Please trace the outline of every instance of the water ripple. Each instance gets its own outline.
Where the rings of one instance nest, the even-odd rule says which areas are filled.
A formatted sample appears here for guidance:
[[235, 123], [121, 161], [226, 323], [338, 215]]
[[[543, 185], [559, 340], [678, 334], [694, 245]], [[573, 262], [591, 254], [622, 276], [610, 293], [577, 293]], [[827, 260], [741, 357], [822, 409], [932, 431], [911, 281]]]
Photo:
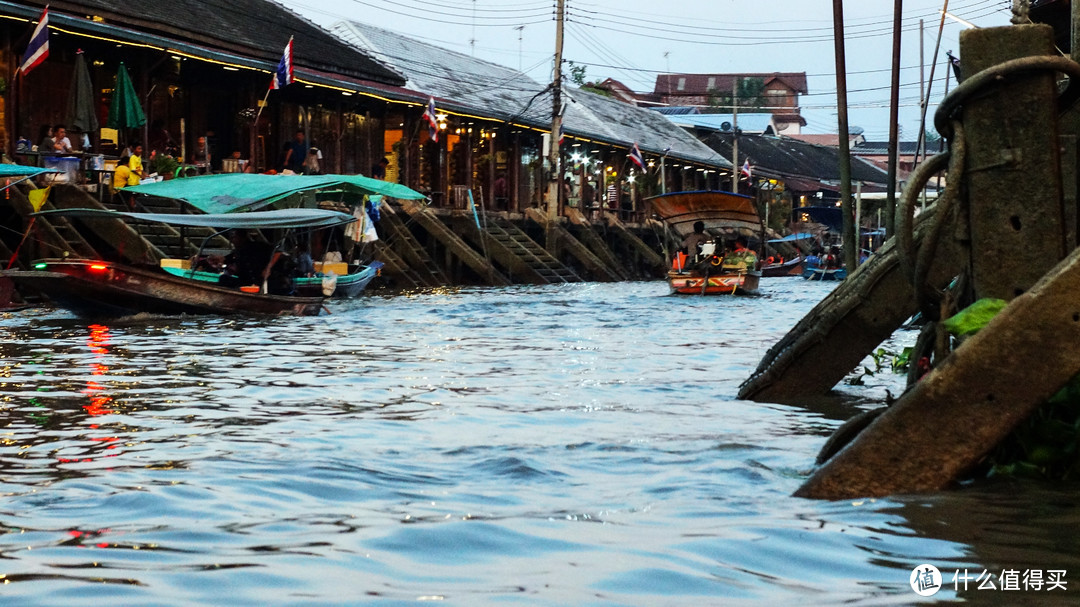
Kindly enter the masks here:
[[[842, 387], [837, 397], [804, 408], [737, 401], [733, 395], [765, 351], [831, 287], [794, 279], [768, 281], [765, 298], [669, 298], [663, 282], [431, 290], [333, 303], [331, 316], [312, 318], [207, 318], [138, 316], [100, 325], [44, 308], [0, 316], [0, 571], [5, 599], [18, 604], [353, 604], [365, 601], [560, 604], [908, 604], [912, 566], [1074, 568], [1079, 531], [1071, 491], [1029, 484], [989, 483], [938, 496], [843, 502], [814, 502], [789, 497], [806, 475], [825, 437], [845, 418], [899, 384], [885, 373], [863, 388]], [[1001, 601], [948, 588], [938, 598]]]

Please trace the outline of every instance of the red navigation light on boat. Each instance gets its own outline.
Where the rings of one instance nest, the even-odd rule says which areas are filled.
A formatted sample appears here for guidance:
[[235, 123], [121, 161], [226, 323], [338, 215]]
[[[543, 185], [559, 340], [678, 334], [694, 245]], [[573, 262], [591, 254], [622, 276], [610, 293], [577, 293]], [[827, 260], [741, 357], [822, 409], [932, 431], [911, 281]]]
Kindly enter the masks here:
[[108, 267], [108, 266], [104, 264], [92, 264], [88, 267], [92, 270], [99, 271], [103, 271], [109, 268]]

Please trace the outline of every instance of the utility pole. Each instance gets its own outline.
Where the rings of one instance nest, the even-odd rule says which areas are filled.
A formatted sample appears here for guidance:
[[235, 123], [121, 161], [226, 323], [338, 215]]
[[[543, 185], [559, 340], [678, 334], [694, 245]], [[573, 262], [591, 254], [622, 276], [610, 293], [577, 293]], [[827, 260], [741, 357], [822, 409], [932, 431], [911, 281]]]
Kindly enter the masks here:
[[733, 169], [731, 185], [731, 193], [738, 193], [739, 164], [738, 161], [738, 127], [737, 123], [738, 111], [738, 83], [739, 79], [737, 76], [733, 78], [732, 89], [732, 107], [733, 111], [732, 134], [732, 157]]
[[522, 36], [525, 25], [520, 25], [512, 29], [518, 30], [519, 37], [518, 35], [519, 44], [519, 73], [522, 69]]
[[667, 152], [666, 152], [661, 156], [660, 173], [660, 178], [661, 194], [666, 194], [666, 172], [665, 167]]
[[469, 41], [470, 47], [470, 56], [475, 56], [476, 29], [476, 0], [472, 0], [472, 25], [471, 36]]
[[900, 74], [901, 39], [902, 25], [902, 0], [895, 0], [894, 7], [892, 62], [892, 69], [890, 103], [890, 122], [888, 152], [888, 189], [886, 195], [886, 239], [894, 234], [894, 220], [896, 205], [896, 191], [898, 167], [898, 117]]
[[548, 218], [552, 220], [558, 218], [560, 193], [562, 189], [561, 184], [560, 150], [559, 139], [562, 125], [561, 72], [563, 45], [563, 32], [565, 12], [565, 0], [558, 0], [556, 18], [556, 47], [554, 61], [552, 91], [553, 101], [549, 154], [550, 176], [547, 197], [547, 210]]
[[[924, 20], [920, 19], [919, 35], [920, 41], [919, 47], [920, 75], [920, 111], [923, 118], [920, 122], [915, 160], [915, 165], [918, 165], [925, 157], [925, 118], [928, 101], [926, 93], [925, 73], [924, 42]], [[925, 209], [926, 203], [926, 191], [924, 187], [920, 195], [922, 208]], [[946, 0], [945, 9], [947, 10], [948, 3]], [[944, 14], [941, 19], [944, 20]]]
[[845, 264], [849, 272], [854, 272], [857, 266], [858, 253], [852, 205], [851, 186], [851, 160], [850, 155], [847, 98], [846, 65], [844, 35], [843, 4], [842, 0], [833, 0], [834, 22], [834, 37], [837, 86], [840, 176], [842, 221], [842, 239]]

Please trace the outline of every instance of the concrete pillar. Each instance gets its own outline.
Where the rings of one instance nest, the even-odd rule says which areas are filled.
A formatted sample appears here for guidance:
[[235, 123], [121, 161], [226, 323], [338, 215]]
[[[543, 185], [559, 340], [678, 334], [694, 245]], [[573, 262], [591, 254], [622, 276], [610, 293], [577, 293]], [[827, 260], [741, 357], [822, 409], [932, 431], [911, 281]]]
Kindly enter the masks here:
[[[1009, 300], [1024, 292], [1065, 256], [1065, 229], [1059, 146], [1055, 75], [1046, 71], [1007, 77], [1002, 86], [993, 87], [964, 103], [963, 116], [968, 154], [965, 174], [970, 208], [973, 283], [976, 296]], [[964, 78], [1000, 63], [1018, 57], [1055, 54], [1053, 30], [1045, 24], [964, 30], [960, 36]]]

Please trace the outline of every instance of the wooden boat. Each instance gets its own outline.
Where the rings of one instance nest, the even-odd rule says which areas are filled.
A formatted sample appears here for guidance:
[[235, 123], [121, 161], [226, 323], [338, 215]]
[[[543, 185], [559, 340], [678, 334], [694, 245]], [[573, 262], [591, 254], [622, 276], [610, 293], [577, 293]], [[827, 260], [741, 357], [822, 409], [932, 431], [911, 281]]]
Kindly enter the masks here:
[[749, 267], [744, 263], [731, 263], [731, 255], [727, 260], [721, 255], [714, 255], [713, 251], [722, 250], [721, 241], [725, 236], [731, 237], [761, 234], [762, 225], [750, 197], [723, 191], [671, 192], [647, 199], [658, 216], [669, 225], [680, 238], [684, 238], [693, 232], [693, 225], [700, 220], [705, 226], [705, 233], [715, 238], [710, 248], [707, 244], [702, 260], [685, 263], [685, 255], [677, 254], [667, 278], [672, 293], [702, 295], [757, 294], [761, 273], [757, 266]]
[[[298, 277], [292, 280], [297, 295], [309, 297], [324, 297], [347, 298], [355, 297], [362, 293], [370, 282], [379, 275], [379, 271], [383, 266], [383, 262], [373, 261], [369, 265], [357, 267], [355, 271], [333, 276], [332, 280], [328, 281], [326, 276]], [[222, 275], [218, 273], [187, 269], [179, 264], [161, 266], [163, 270], [177, 277], [212, 283], [217, 283]], [[168, 260], [176, 263], [181, 260]]]
[[126, 316], [141, 313], [170, 315], [187, 314], [257, 314], [280, 315], [319, 315], [323, 305], [323, 297], [296, 297], [249, 292], [209, 282], [175, 276], [157, 267], [142, 267], [98, 260], [45, 259], [37, 261], [31, 271], [7, 271], [2, 273], [20, 284], [45, 294], [58, 305], [85, 316], [96, 317]]
[[707, 271], [684, 272], [672, 271], [668, 273], [668, 282], [673, 293], [692, 295], [723, 295], [746, 294], [751, 295], [758, 294], [759, 281], [761, 276], [760, 272], [748, 271], [744, 267], [721, 267], [720, 271], [714, 274]]
[[801, 276], [803, 272], [803, 258], [799, 256], [781, 263], [767, 264], [762, 267], [761, 272], [763, 277], [780, 277]]
[[339, 298], [350, 298], [355, 297], [362, 293], [368, 285], [379, 273], [384, 264], [378, 261], [372, 261], [370, 264], [358, 267], [353, 271], [347, 273], [335, 275], [333, 279], [333, 288], [327, 294], [327, 278], [319, 276], [295, 278], [293, 282], [300, 294], [321, 294], [325, 296]]
[[[122, 316], [145, 312], [157, 314], [234, 314], [317, 315], [322, 310], [323, 296], [295, 296], [266, 293], [257, 285], [227, 286], [218, 282], [218, 274], [211, 280], [176, 275], [158, 266], [138, 266], [97, 259], [46, 259], [35, 262], [31, 271], [6, 271], [1, 273], [17, 283], [45, 294], [57, 303], [78, 313], [93, 316]], [[239, 229], [259, 228], [330, 227], [355, 221], [354, 216], [344, 213], [318, 209], [293, 209], [212, 215], [130, 213], [97, 209], [60, 209], [34, 214], [92, 218], [122, 218], [182, 225]]]
[[801, 274], [806, 280], [821, 281], [843, 281], [846, 277], [846, 268], [827, 268], [819, 266], [806, 266]]

